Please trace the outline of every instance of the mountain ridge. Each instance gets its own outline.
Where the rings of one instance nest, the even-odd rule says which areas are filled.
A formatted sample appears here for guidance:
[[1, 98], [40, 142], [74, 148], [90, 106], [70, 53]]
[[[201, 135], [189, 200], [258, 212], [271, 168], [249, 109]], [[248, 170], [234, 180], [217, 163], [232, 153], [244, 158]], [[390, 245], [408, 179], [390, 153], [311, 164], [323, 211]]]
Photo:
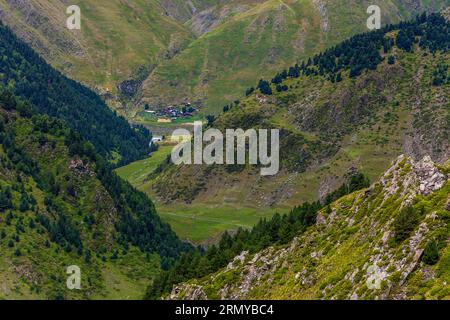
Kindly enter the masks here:
[[[411, 299], [429, 298], [445, 299], [448, 295], [448, 284], [444, 281], [448, 276], [448, 257], [447, 226], [450, 207], [448, 173], [448, 166], [437, 167], [428, 156], [417, 162], [401, 155], [385, 173], [381, 179], [369, 188], [341, 198], [319, 213], [315, 225], [286, 246], [271, 247], [254, 255], [244, 252], [234, 258], [228, 266], [215, 274], [174, 286], [169, 298], [193, 300], [206, 299]], [[405, 213], [420, 216], [409, 225], [401, 225], [399, 217]], [[435, 240], [438, 244], [438, 259], [428, 260], [429, 247]], [[403, 228], [408, 228], [408, 233], [397, 240]], [[375, 280], [379, 282], [377, 287], [371, 287]]]
[[[299, 3], [295, 1], [253, 1], [246, 11], [239, 12], [215, 28], [199, 37], [170, 61], [162, 62], [143, 83], [141, 91], [137, 95], [139, 105], [149, 104], [153, 106], [162, 106], [189, 102], [205, 106], [207, 112], [218, 115], [222, 106], [241, 98], [244, 90], [258, 81], [253, 76], [266, 77], [283, 68], [334, 45], [355, 34], [366, 30], [367, 9], [371, 3], [381, 6], [383, 24], [393, 23], [425, 10], [429, 4], [418, 2], [413, 6], [400, 1], [380, 1], [373, 3], [365, 2], [348, 5], [328, 1], [318, 0]], [[440, 7], [432, 7], [431, 11]], [[404, 10], [405, 6], [411, 10]]]
[[[0, 5], [0, 15], [11, 28], [55, 67], [71, 77], [89, 86], [104, 97], [112, 108], [131, 119], [149, 102], [155, 108], [189, 101], [206, 107], [204, 113], [218, 113], [223, 105], [240, 98], [244, 89], [256, 82], [255, 75], [268, 76], [273, 72], [294, 63], [298, 57], [290, 51], [305, 56], [309, 56], [366, 28], [367, 8], [371, 4], [380, 5], [383, 15], [383, 24], [391, 23], [425, 10], [430, 11], [440, 9], [446, 0], [432, 2], [418, 1], [408, 3], [398, 0], [352, 3], [348, 6], [337, 5], [333, 2], [324, 0], [311, 0], [300, 4], [294, 1], [254, 0], [237, 1], [233, 0], [183, 1], [176, 0], [123, 2], [102, 0], [89, 4], [79, 1], [72, 3], [81, 6], [83, 25], [82, 31], [70, 31], [65, 29], [65, 3], [61, 0], [49, 4], [42, 0], [1, 0]], [[236, 39], [230, 37], [232, 33]]]

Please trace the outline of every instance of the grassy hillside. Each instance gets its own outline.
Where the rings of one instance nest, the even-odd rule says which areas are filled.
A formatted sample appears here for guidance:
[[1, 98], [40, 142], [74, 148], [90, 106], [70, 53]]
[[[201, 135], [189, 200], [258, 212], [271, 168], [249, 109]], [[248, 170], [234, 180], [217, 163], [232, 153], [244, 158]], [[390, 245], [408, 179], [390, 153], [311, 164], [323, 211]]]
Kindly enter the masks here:
[[[281, 154], [282, 170], [275, 177], [260, 177], [258, 168], [227, 166], [181, 166], [163, 165], [158, 175], [150, 175], [145, 190], [148, 194], [155, 194], [160, 212], [174, 212], [176, 208], [188, 208], [192, 212], [203, 212], [202, 208], [231, 208], [242, 211], [268, 214], [278, 211], [282, 212], [302, 202], [320, 199], [340, 185], [348, 171], [357, 168], [374, 182], [388, 167], [390, 162], [403, 152], [416, 159], [430, 154], [435, 161], [444, 161], [449, 157], [448, 81], [438, 84], [435, 80], [448, 63], [448, 49], [436, 51], [433, 55], [427, 48], [414, 44], [414, 50], [408, 52], [395, 45], [384, 52], [382, 43], [379, 48], [370, 52], [379, 52], [381, 60], [374, 70], [362, 70], [359, 76], [349, 76], [355, 69], [349, 65], [340, 72], [342, 81], [330, 80], [331, 74], [320, 75], [318, 65], [301, 72], [300, 76], [284, 80], [282, 84], [287, 86], [288, 91], [278, 92], [272, 83], [273, 95], [264, 95], [258, 90], [216, 119], [214, 126], [220, 129], [257, 127], [281, 129]], [[364, 57], [367, 46], [363, 35], [344, 45], [357, 48], [359, 43], [363, 51], [356, 51], [355, 56]], [[376, 37], [387, 43], [395, 42], [399, 31], [393, 30]], [[183, 229], [185, 217], [171, 216], [171, 222]], [[220, 211], [211, 210], [204, 218], [212, 219], [221, 216]], [[435, 34], [440, 34], [442, 39], [448, 39], [448, 22], [445, 28]], [[444, 78], [448, 78], [448, 70], [443, 72]], [[229, 220], [238, 223], [231, 214]], [[212, 235], [208, 231], [204, 237]], [[434, 123], [431, 130], [429, 123]]]
[[161, 57], [165, 55], [170, 46], [182, 48], [184, 42], [191, 38], [191, 33], [178, 22], [172, 19], [158, 1], [151, 0], [121, 1], [117, 0], [85, 1], [72, 1], [70, 5], [79, 5], [82, 13], [82, 28], [78, 31], [71, 31], [66, 28], [66, 9], [68, 5], [65, 1], [58, 0], [54, 1], [35, 0], [22, 2], [1, 0], [0, 3], [3, 13], [1, 18], [22, 38], [31, 43], [34, 48], [56, 67], [72, 77], [104, 92], [108, 91], [115, 92], [117, 84], [136, 74], [141, 67], [148, 71], [155, 66]]
[[315, 224], [288, 244], [273, 246], [254, 255], [245, 250], [225, 268], [211, 275], [175, 286], [169, 298], [176, 299], [448, 299], [450, 294], [449, 277], [449, 249], [448, 245], [450, 204], [448, 175], [449, 165], [437, 166], [427, 157], [417, 162], [403, 156], [398, 158], [380, 180], [367, 189], [345, 196], [319, 212]]
[[[108, 165], [97, 155], [91, 145], [69, 130], [62, 121], [35, 113], [28, 104], [16, 99], [7, 92], [1, 92], [0, 98], [0, 299], [137, 299], [143, 296], [145, 287], [163, 267], [168, 267], [188, 246], [180, 242], [168, 226], [159, 219], [150, 200], [114, 175]], [[75, 265], [81, 268], [81, 290], [68, 290], [66, 286], [66, 267]]]
[[419, 1], [416, 6], [399, 1], [346, 1], [342, 2], [320, 0], [296, 1], [267, 0], [269, 1], [230, 1], [207, 10], [194, 16], [188, 23], [200, 37], [189, 44], [189, 46], [172, 59], [161, 62], [144, 83], [141, 91], [138, 96], [141, 104], [164, 105], [189, 101], [206, 106], [205, 113], [219, 113], [224, 105], [241, 97], [246, 88], [256, 84], [258, 78], [271, 76], [277, 71], [340, 42], [355, 33], [367, 31], [366, 22], [368, 15], [366, 11], [369, 5], [377, 4], [381, 7], [383, 24], [398, 22], [426, 9], [437, 10], [446, 1]]
[[241, 97], [245, 88], [255, 84], [259, 77], [264, 77], [303, 58], [314, 54], [358, 32], [366, 31], [367, 7], [372, 4], [381, 5], [383, 24], [395, 22], [425, 10], [437, 10], [449, 1], [444, 0], [407, 2], [398, 0], [354, 1], [340, 2], [324, 0], [221, 0], [205, 0], [183, 1], [179, 0], [93, 1], [76, 0], [70, 3], [80, 6], [82, 15], [82, 27], [80, 31], [71, 31], [66, 28], [66, 2], [61, 0], [49, 2], [44, 0], [16, 1], [0, 0], [0, 18], [50, 63], [70, 77], [87, 85], [105, 97], [113, 109], [130, 118], [134, 117], [144, 104], [169, 105], [188, 100], [206, 106], [204, 113], [218, 113], [224, 105]]
[[117, 169], [116, 172], [120, 177], [129, 182], [134, 186], [139, 189], [145, 189], [147, 182], [147, 177], [155, 171], [159, 165], [165, 161], [172, 151], [173, 145], [162, 145], [164, 146], [159, 146], [158, 150], [152, 153], [150, 157], [139, 161], [134, 162], [126, 166]]

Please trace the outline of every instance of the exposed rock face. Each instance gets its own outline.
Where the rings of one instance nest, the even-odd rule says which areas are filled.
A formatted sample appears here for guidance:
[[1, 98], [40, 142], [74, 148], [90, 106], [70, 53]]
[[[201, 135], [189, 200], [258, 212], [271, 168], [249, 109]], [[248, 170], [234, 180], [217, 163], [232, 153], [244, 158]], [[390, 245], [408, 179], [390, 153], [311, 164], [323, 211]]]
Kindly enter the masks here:
[[414, 170], [420, 183], [420, 187], [419, 187], [421, 195], [427, 195], [443, 187], [444, 184], [447, 180], [445, 176], [436, 168], [433, 162], [429, 156], [426, 156], [425, 158], [414, 165]]
[[183, 292], [185, 301], [186, 300], [206, 300], [207, 298], [206, 294], [204, 292], [202, 287], [200, 286], [182, 285], [178, 287], [174, 287], [174, 288], [170, 297], [170, 299], [177, 299], [179, 292]]
[[227, 269], [228, 270], [235, 268], [237, 265], [242, 264], [243, 264], [245, 260], [249, 253], [248, 251], [243, 251], [240, 255], [236, 256], [233, 261], [228, 264]]
[[165, 10], [165, 14], [178, 21], [182, 23], [186, 22], [190, 19], [196, 14], [204, 10], [221, 2], [229, 2], [230, 0], [205, 1], [201, 0], [181, 0], [183, 1], [175, 0], [163, 0], [159, 2]]
[[128, 96], [133, 96], [137, 91], [140, 85], [140, 82], [135, 80], [127, 80], [122, 82], [118, 85], [118, 89], [121, 94]]
[[408, 196], [407, 197], [406, 201], [408, 205], [417, 194], [425, 195], [425, 196], [443, 187], [448, 178], [438, 170], [429, 156], [424, 157], [423, 159], [417, 162], [403, 155], [397, 159], [394, 165], [385, 173], [381, 179], [381, 184], [383, 185], [385, 192], [385, 200], [400, 192], [402, 197]]
[[[324, 210], [319, 213], [316, 225], [292, 241], [290, 245], [283, 248], [270, 247], [252, 256], [247, 251], [238, 256], [223, 270], [202, 281], [193, 280], [189, 283], [176, 286], [172, 292], [170, 299], [208, 298], [213, 299], [298, 299], [306, 298], [331, 299], [407, 299], [417, 294], [417, 281], [439, 282], [438, 273], [421, 261], [426, 244], [438, 233], [448, 229], [445, 220], [436, 212], [448, 209], [450, 198], [441, 195], [448, 189], [448, 176], [439, 170], [428, 155], [417, 162], [406, 156], [400, 156], [383, 176], [380, 181], [369, 188], [345, 197], [332, 204], [332, 212], [328, 213]], [[435, 200], [435, 207], [426, 210], [416, 228], [405, 241], [398, 243], [394, 242], [395, 229], [394, 224], [395, 219], [403, 207], [413, 205], [420, 207], [419, 198], [437, 194], [441, 194]], [[445, 290], [446, 283], [438, 288]]]
[[327, 32], [329, 32], [330, 28], [329, 18], [328, 17], [328, 13], [325, 0], [313, 0], [313, 3], [316, 9], [319, 11], [321, 19], [321, 25], [322, 31]]
[[78, 158], [76, 158], [71, 160], [69, 165], [69, 169], [78, 176], [82, 176], [87, 175], [92, 176], [95, 174], [94, 173], [88, 164], [85, 164], [82, 159]]
[[[449, 93], [440, 87], [435, 89], [431, 96], [424, 89], [423, 83], [427, 82], [425, 68], [419, 67], [413, 79], [413, 89], [410, 94], [409, 103], [413, 117], [409, 124], [408, 133], [405, 138], [404, 145], [404, 153], [416, 160], [422, 159], [425, 155], [429, 155], [435, 162], [442, 162], [450, 157], [450, 142], [447, 137], [449, 130], [449, 124], [446, 118], [443, 114], [448, 113], [448, 107]], [[429, 121], [423, 121], [423, 119], [435, 119], [430, 127]]]
[[442, 10], [442, 14], [446, 19], [450, 21], [450, 6]]
[[236, 5], [220, 7], [213, 7], [197, 13], [195, 14], [189, 23], [191, 29], [195, 35], [200, 36], [206, 33], [219, 25], [227, 19], [233, 15], [247, 11], [250, 6], [243, 4], [241, 5]]
[[28, 264], [21, 264], [19, 265], [13, 265], [12, 268], [21, 278], [25, 278], [29, 281], [28, 282], [34, 285], [37, 285], [41, 279], [40, 280], [40, 275], [34, 270], [33, 269], [32, 265]]

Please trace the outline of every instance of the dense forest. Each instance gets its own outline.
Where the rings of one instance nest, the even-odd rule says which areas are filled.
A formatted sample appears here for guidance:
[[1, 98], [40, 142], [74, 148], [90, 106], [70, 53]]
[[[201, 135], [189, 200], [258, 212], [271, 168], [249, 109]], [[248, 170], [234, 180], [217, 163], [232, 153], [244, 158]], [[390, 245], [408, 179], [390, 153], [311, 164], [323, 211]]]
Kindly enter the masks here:
[[49, 65], [25, 43], [20, 40], [5, 26], [0, 21], [0, 80], [2, 84], [16, 95], [28, 100], [39, 112], [64, 120], [68, 126], [93, 144], [98, 152], [107, 159], [115, 160], [120, 165], [139, 159], [148, 154], [148, 147], [150, 139], [150, 134], [146, 129], [140, 126], [132, 128], [124, 118], [111, 111], [101, 98], [95, 93], [86, 87], [66, 77]]
[[173, 285], [194, 278], [199, 278], [215, 272], [224, 267], [243, 251], [255, 253], [272, 245], [281, 245], [289, 243], [292, 239], [307, 230], [307, 228], [315, 224], [318, 212], [322, 209], [331, 210], [329, 205], [338, 198], [369, 186], [369, 180], [361, 173], [353, 172], [342, 186], [327, 196], [323, 203], [319, 202], [305, 203], [293, 209], [290, 213], [285, 215], [275, 214], [270, 220], [262, 219], [250, 230], [239, 228], [234, 236], [225, 232], [217, 246], [213, 245], [204, 252], [201, 249], [184, 253], [179, 261], [170, 269], [161, 273], [149, 288], [146, 294], [146, 299], [159, 299], [162, 295], [167, 294], [172, 290]]
[[[114, 225], [116, 232], [115, 243], [125, 249], [130, 243], [149, 255], [156, 253], [160, 256], [161, 266], [166, 269], [177, 260], [181, 252], [193, 250], [191, 246], [179, 240], [168, 224], [161, 221], [151, 200], [143, 193], [138, 191], [127, 182], [119, 178], [114, 172], [111, 164], [95, 152], [93, 145], [65, 125], [64, 121], [41, 114], [34, 110], [28, 102], [17, 98], [10, 91], [0, 91], [0, 147], [6, 155], [0, 158], [0, 212], [10, 216], [17, 210], [21, 212], [32, 211], [36, 214], [32, 224], [42, 225], [49, 234], [50, 240], [66, 251], [75, 251], [89, 259], [91, 252], [86, 250], [81, 237], [82, 225], [99, 224], [105, 217], [95, 216], [90, 212], [77, 212], [75, 217], [79, 216], [83, 223], [74, 223], [73, 212], [88, 200], [80, 199], [84, 184], [89, 182], [93, 174], [109, 195], [106, 200], [97, 199], [95, 204], [102, 207], [108, 198], [114, 205], [108, 214], [113, 215]], [[18, 188], [21, 194], [20, 199], [14, 206], [11, 196], [11, 188], [5, 177], [11, 177], [10, 171], [17, 172], [19, 182], [32, 179], [44, 197], [43, 203], [44, 207], [39, 207], [31, 193], [23, 188]], [[76, 159], [81, 159], [82, 171], [92, 172], [82, 178], [73, 176], [68, 172]], [[31, 127], [32, 133], [26, 142], [21, 142], [18, 135]], [[41, 154], [31, 153], [33, 148], [46, 151]], [[54, 159], [49, 163], [44, 163], [43, 157]]]

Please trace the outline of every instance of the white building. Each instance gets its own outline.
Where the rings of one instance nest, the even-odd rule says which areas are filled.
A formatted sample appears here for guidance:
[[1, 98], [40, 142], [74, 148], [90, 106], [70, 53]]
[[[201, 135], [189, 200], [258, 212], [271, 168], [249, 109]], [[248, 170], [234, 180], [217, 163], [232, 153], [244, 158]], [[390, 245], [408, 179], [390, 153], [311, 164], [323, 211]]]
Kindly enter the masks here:
[[151, 146], [155, 143], [164, 141], [163, 136], [153, 136], [151, 141], [149, 145], [150, 146]]

